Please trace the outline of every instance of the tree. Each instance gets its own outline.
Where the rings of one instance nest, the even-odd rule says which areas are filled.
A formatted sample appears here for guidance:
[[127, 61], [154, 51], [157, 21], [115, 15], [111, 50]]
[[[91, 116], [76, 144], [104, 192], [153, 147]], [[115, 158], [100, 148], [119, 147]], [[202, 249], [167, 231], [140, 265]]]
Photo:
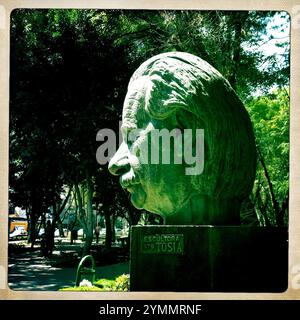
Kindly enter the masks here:
[[[207, 61], [224, 75], [229, 81], [238, 94], [244, 101], [251, 97], [252, 93], [260, 89], [266, 93], [274, 84], [283, 86], [289, 83], [289, 48], [288, 39], [277, 44], [285, 48], [285, 52], [282, 55], [281, 63], [278, 63], [277, 54], [267, 56], [258, 48], [274, 39], [274, 35], [267, 33], [267, 27], [276, 15], [281, 15], [285, 20], [285, 26], [289, 21], [288, 15], [284, 12], [278, 13], [263, 11], [152, 11], [148, 12], [142, 11], [135, 12], [124, 12], [122, 16], [122, 23], [120, 27], [124, 34], [115, 40], [124, 46], [133, 58], [132, 62], [136, 67], [142, 62], [156, 54], [169, 51], [185, 51], [196, 55]], [[275, 27], [279, 29], [281, 25]]]
[[260, 223], [264, 225], [273, 225], [282, 226], [287, 224], [287, 218], [289, 194], [288, 180], [289, 174], [289, 92], [285, 89], [276, 89], [273, 93], [260, 97], [254, 99], [246, 105], [254, 126], [258, 156], [258, 164], [255, 185], [253, 192], [253, 198], [259, 217]]
[[[34, 207], [41, 206], [36, 190], [41, 191], [43, 187], [49, 199], [45, 204], [45, 208], [53, 204], [55, 196], [58, 200], [63, 184], [87, 186], [87, 212], [91, 213], [92, 201], [93, 179], [97, 169], [95, 158], [96, 145], [95, 136], [99, 126], [106, 127], [112, 118], [116, 124], [119, 116], [114, 111], [114, 105], [121, 105], [120, 98], [115, 93], [121, 91], [119, 82], [127, 66], [119, 57], [114, 64], [109, 63], [112, 56], [116, 57], [121, 51], [112, 45], [109, 32], [101, 34], [94, 23], [99, 14], [93, 11], [59, 10], [32, 11], [21, 10], [14, 13], [12, 27], [12, 60], [11, 125], [11, 144], [18, 143], [11, 151], [11, 163], [20, 169], [11, 180], [12, 193], [20, 195], [18, 185], [25, 176], [20, 171], [22, 166], [31, 172], [33, 180], [28, 180], [27, 193], [31, 188], [33, 212], [29, 217], [33, 228], [41, 210]], [[92, 226], [88, 218], [88, 230], [87, 242], [91, 242]], [[19, 142], [24, 140], [32, 148], [20, 149]], [[39, 183], [42, 177], [40, 173], [45, 171], [49, 175]], [[53, 193], [49, 192], [49, 183], [48, 178], [54, 181], [51, 185]], [[103, 25], [108, 25], [109, 21], [104, 20]], [[27, 195], [22, 197], [28, 202]], [[35, 154], [36, 162], [32, 161]], [[116, 19], [114, 15], [110, 19]]]
[[[79, 216], [86, 236], [85, 253], [89, 252], [93, 234], [93, 210], [100, 211], [105, 215], [106, 227], [106, 246], [111, 247], [114, 216], [126, 217], [131, 225], [138, 223], [142, 212], [135, 210], [115, 178], [109, 175], [106, 167], [98, 164], [95, 157], [97, 147], [96, 134], [99, 129], [110, 128], [117, 132], [129, 78], [141, 63], [155, 54], [168, 51], [186, 51], [201, 57], [220, 71], [230, 82], [247, 106], [255, 129], [258, 148], [259, 162], [255, 186], [249, 206], [255, 206], [262, 224], [282, 225], [286, 220], [288, 197], [288, 97], [285, 88], [289, 80], [289, 47], [287, 41], [278, 42], [285, 50], [278, 64], [278, 55], [265, 56], [257, 47], [273, 39], [266, 28], [277, 13], [257, 11], [136, 11], [114, 10], [34, 10], [21, 9], [13, 11], [11, 29], [10, 142], [10, 202], [26, 208], [29, 215], [32, 244], [35, 240], [37, 222], [51, 206], [57, 214], [62, 206], [61, 195], [71, 189], [76, 198]], [[266, 94], [274, 86], [278, 89], [272, 94]], [[278, 13], [284, 17], [287, 25], [289, 19], [285, 13]], [[255, 98], [259, 89], [264, 96]], [[54, 231], [59, 219], [55, 218], [53, 226]]]

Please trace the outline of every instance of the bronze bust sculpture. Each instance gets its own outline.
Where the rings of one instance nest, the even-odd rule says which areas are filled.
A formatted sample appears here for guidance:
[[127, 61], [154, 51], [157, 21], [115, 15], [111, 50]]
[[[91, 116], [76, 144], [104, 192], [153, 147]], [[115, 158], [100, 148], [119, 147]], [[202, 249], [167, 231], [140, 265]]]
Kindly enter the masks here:
[[[109, 163], [109, 169], [112, 174], [119, 175], [121, 185], [131, 193], [131, 200], [135, 207], [159, 214], [164, 218], [166, 224], [195, 225], [239, 225], [239, 213], [242, 200], [251, 192], [255, 176], [256, 164], [256, 155], [253, 131], [247, 111], [229, 84], [220, 73], [205, 61], [191, 54], [179, 52], [171, 52], [157, 55], [144, 62], [131, 77], [123, 107], [122, 124], [123, 141], [120, 147]], [[155, 140], [151, 134], [164, 131], [172, 133], [172, 141], [165, 148], [159, 139]], [[151, 157], [155, 152], [155, 146], [159, 156], [164, 148], [171, 154], [166, 164], [162, 159], [151, 161]], [[194, 164], [182, 155], [189, 147]], [[196, 161], [195, 156], [202, 157], [202, 162]], [[197, 141], [197, 136], [199, 132], [203, 135]], [[184, 136], [187, 131], [191, 134]]]

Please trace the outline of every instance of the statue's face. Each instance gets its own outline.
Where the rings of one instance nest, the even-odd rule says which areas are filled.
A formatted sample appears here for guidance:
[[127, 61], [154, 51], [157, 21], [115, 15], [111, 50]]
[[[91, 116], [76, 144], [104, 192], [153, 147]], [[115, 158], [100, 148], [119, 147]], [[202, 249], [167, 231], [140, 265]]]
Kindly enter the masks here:
[[[135, 207], [159, 214], [164, 217], [174, 214], [184, 203], [188, 198], [191, 193], [191, 189], [188, 178], [185, 173], [183, 164], [174, 164], [171, 157], [171, 163], [162, 164], [162, 157], [160, 157], [158, 163], [151, 162], [151, 154], [158, 151], [152, 141], [152, 151], [150, 136], [154, 129], [166, 129], [171, 130], [176, 128], [176, 121], [173, 117], [166, 120], [159, 120], [151, 118], [145, 110], [145, 96], [147, 89], [147, 82], [136, 80], [130, 86], [124, 102], [122, 121], [122, 133], [123, 141], [118, 150], [109, 163], [109, 169], [111, 173], [120, 176], [120, 185], [131, 194], [131, 201]], [[174, 148], [172, 142], [169, 150], [172, 155]], [[162, 103], [161, 100], [156, 103]]]

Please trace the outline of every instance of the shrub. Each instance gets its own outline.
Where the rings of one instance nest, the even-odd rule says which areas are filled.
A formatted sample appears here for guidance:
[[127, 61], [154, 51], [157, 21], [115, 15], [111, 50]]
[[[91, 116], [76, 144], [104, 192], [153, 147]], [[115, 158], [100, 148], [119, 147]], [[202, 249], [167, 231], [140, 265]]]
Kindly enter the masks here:
[[127, 274], [123, 274], [115, 279], [115, 283], [114, 287], [115, 291], [129, 291], [129, 284], [130, 276]]
[[103, 289], [112, 289], [114, 285], [115, 280], [104, 279], [100, 279], [94, 282], [95, 287], [96, 286]]
[[102, 289], [96, 286], [91, 286], [93, 287], [87, 286], [83, 286], [79, 287], [71, 287], [63, 288], [59, 289], [59, 291], [63, 291], [66, 292], [64, 291], [81, 292], [90, 292], [103, 291]]
[[119, 276], [114, 280], [104, 279], [100, 279], [94, 282], [92, 286], [86, 286], [72, 287], [62, 288], [58, 290], [61, 291], [72, 291], [79, 292], [77, 291], [85, 292], [89, 292], [87, 291], [93, 292], [97, 291], [101, 292], [114, 291], [129, 291], [129, 281], [130, 277], [128, 274], [124, 274], [120, 276]]

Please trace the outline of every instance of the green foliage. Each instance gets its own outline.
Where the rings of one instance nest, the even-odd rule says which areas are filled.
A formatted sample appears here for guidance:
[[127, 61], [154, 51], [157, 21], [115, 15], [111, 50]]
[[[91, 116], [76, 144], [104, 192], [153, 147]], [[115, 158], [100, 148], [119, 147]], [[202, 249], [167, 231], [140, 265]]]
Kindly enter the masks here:
[[[151, 11], [51, 9], [47, 10], [17, 9], [11, 13], [10, 120], [10, 204], [25, 207], [31, 217], [32, 230], [35, 222], [51, 206], [61, 204], [60, 194], [74, 184], [84, 186], [89, 179], [93, 196], [93, 207], [105, 215], [109, 230], [110, 216], [115, 215], [126, 217], [131, 224], [138, 223], [141, 213], [132, 208], [125, 193], [120, 192], [118, 181], [111, 176], [105, 168], [100, 168], [95, 159], [95, 153], [98, 146], [95, 140], [96, 132], [103, 127], [117, 130], [129, 78], [141, 63], [155, 54], [168, 51], [184, 51], [192, 53], [206, 60], [224, 74], [242, 99], [249, 102], [248, 107], [256, 132], [257, 141], [268, 170], [274, 191], [275, 202], [270, 193], [270, 188], [263, 167], [259, 168], [253, 197], [263, 223], [280, 224], [281, 208], [285, 206], [288, 187], [288, 100], [283, 91], [253, 99], [251, 92], [267, 92], [271, 86], [282, 87], [289, 84], [289, 42], [278, 44], [286, 48], [282, 64], [278, 64], [274, 56], [265, 56], [255, 48], [271, 38], [266, 32], [268, 23], [277, 13], [271, 12], [243, 11]], [[111, 234], [108, 230], [106, 239], [108, 247], [111, 240]]]
[[102, 289], [96, 286], [91, 287], [87, 286], [82, 286], [80, 287], [70, 287], [59, 289], [59, 291], [70, 292], [92, 292], [107, 291]]
[[110, 289], [114, 286], [115, 280], [104, 279], [100, 279], [95, 282], [94, 281], [94, 285], [100, 288], [105, 289]]
[[98, 280], [93, 284], [96, 286], [100, 288], [104, 291], [128, 291], [129, 289], [129, 284], [130, 278], [129, 274], [122, 274], [113, 280], [103, 279]]
[[247, 109], [253, 122], [258, 150], [258, 163], [256, 179], [253, 194], [253, 201], [255, 202], [257, 211], [259, 214], [261, 224], [281, 225], [287, 222], [288, 185], [289, 169], [289, 92], [285, 89], [277, 89], [268, 95], [256, 98], [247, 104]]
[[129, 290], [130, 276], [128, 274], [124, 274], [116, 278], [114, 286], [114, 289], [117, 291], [127, 291]]
[[129, 281], [130, 277], [128, 274], [124, 274], [120, 276], [113, 280], [107, 279], [100, 279], [94, 282], [92, 287], [85, 286], [77, 287], [69, 287], [60, 289], [59, 291], [85, 291], [83, 292], [90, 291], [100, 291], [104, 292], [111, 291], [129, 291]]

